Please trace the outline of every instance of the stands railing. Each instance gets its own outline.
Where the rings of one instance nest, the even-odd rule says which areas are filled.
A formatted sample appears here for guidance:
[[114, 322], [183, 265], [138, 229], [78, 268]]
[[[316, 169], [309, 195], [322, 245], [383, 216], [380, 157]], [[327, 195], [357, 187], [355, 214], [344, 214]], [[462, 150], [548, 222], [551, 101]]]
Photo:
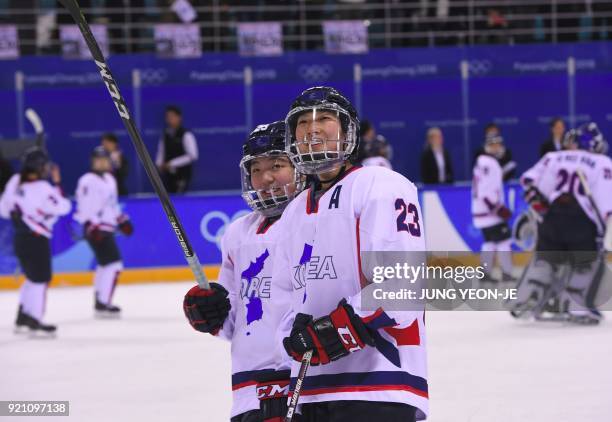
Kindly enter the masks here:
[[[273, 1], [251, 0], [190, 0], [198, 16], [194, 22], [199, 26], [203, 51], [235, 51], [237, 47], [237, 23], [276, 21], [283, 23], [283, 50], [318, 50], [323, 48], [324, 42], [322, 23], [327, 20], [362, 20], [367, 25], [369, 48], [376, 48], [449, 45], [502, 44], [604, 40], [612, 38], [612, 0], [573, 1], [569, 0], [477, 0], [449, 1], [393, 0], [375, 1], [355, 0], [335, 1], [329, 0]], [[89, 23], [101, 23], [107, 26], [112, 53], [148, 52], [156, 50], [152, 27], [156, 23], [181, 22], [171, 9], [168, 0], [80, 0]], [[0, 0], [0, 23], [17, 25], [21, 54], [56, 54], [62, 49], [58, 34], [59, 25], [72, 23], [67, 13], [54, 0]]]

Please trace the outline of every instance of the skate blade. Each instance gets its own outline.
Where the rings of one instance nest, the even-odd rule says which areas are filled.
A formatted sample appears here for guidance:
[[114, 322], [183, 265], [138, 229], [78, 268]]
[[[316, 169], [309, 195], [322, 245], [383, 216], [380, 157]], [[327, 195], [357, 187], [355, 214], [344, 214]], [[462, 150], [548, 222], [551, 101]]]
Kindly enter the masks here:
[[537, 303], [532, 300], [527, 300], [529, 301], [523, 303], [515, 304], [511, 310], [509, 311], [512, 316], [517, 319], [529, 319], [534, 316], [534, 311], [536, 307]]
[[593, 326], [599, 324], [601, 320], [593, 317], [579, 316], [577, 317], [573, 316], [569, 316], [567, 320], [570, 323], [577, 325]]
[[570, 320], [568, 316], [563, 314], [559, 314], [557, 315], [538, 315], [534, 317], [536, 321], [543, 322], [569, 322]]
[[27, 338], [39, 340], [54, 339], [58, 336], [56, 331], [48, 332], [50, 331], [34, 330], [30, 330], [30, 332]]
[[30, 330], [28, 327], [24, 326], [15, 326], [13, 332], [17, 335], [25, 335], [29, 334]]
[[95, 311], [94, 316], [97, 319], [119, 319], [121, 318], [121, 314], [120, 312], [112, 313], [104, 311]]
[[531, 315], [530, 312], [527, 311], [515, 310], [508, 311], [512, 317], [518, 320], [526, 320], [530, 319]]

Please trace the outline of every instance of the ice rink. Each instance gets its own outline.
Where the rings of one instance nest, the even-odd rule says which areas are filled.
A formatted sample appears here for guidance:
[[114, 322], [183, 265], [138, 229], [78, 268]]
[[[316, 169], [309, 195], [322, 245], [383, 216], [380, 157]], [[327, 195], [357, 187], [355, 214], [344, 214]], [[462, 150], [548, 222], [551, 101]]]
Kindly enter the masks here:
[[[102, 320], [92, 318], [92, 288], [55, 288], [48, 291], [47, 322], [58, 324], [58, 337], [52, 340], [30, 339], [12, 333], [17, 304], [17, 292], [0, 292], [0, 400], [70, 400], [70, 417], [53, 419], [89, 422], [102, 421], [228, 421], [230, 405], [230, 375], [229, 344], [192, 330], [186, 322], [181, 309], [182, 296], [191, 283], [158, 284], [117, 286], [116, 301], [124, 310], [122, 320]], [[505, 312], [430, 312], [427, 317], [428, 331], [431, 422], [604, 422], [612, 420], [612, 312], [599, 327], [566, 326], [554, 323], [516, 322]], [[40, 419], [21, 417], [19, 421]]]

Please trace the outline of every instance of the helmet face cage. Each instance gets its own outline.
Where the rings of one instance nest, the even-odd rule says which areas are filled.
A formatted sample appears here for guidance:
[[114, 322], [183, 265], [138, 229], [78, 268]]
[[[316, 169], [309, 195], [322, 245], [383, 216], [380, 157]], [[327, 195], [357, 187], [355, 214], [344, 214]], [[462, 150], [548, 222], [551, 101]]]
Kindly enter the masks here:
[[[297, 107], [291, 110], [285, 120], [287, 130], [285, 134], [285, 145], [286, 151], [298, 171], [304, 174], [317, 174], [331, 170], [340, 166], [351, 157], [357, 146], [358, 140], [358, 124], [345, 109], [334, 103], [328, 103], [324, 105]], [[323, 124], [317, 122], [322, 113], [330, 113], [338, 119], [338, 131], [328, 139], [312, 137], [307, 133], [300, 139], [295, 138], [299, 119], [305, 115], [310, 124]]]
[[[499, 159], [505, 154], [505, 147], [503, 139], [500, 135], [491, 135], [486, 137], [484, 147], [485, 153]], [[499, 148], [494, 147], [494, 145], [500, 145]]]
[[600, 154], [607, 154], [608, 144], [600, 130], [598, 128], [596, 123], [591, 122], [581, 125], [579, 128], [568, 131], [564, 137], [563, 142], [564, 148], [568, 149], [574, 146], [581, 149]]
[[110, 154], [101, 146], [97, 146], [92, 152], [90, 156], [90, 161], [92, 170], [95, 171], [97, 170], [97, 162], [100, 160], [106, 160], [107, 165], [107, 169], [104, 171], [110, 171], [113, 169], [113, 165], [112, 160]]
[[271, 217], [280, 215], [288, 203], [305, 188], [305, 178], [294, 169], [294, 180], [288, 184], [280, 185], [274, 185], [267, 189], [255, 189], [252, 184], [251, 177], [251, 168], [252, 160], [259, 158], [288, 158], [284, 150], [271, 150], [264, 153], [253, 155], [245, 155], [240, 162], [242, 193], [242, 197], [251, 209], [258, 212], [265, 217]]

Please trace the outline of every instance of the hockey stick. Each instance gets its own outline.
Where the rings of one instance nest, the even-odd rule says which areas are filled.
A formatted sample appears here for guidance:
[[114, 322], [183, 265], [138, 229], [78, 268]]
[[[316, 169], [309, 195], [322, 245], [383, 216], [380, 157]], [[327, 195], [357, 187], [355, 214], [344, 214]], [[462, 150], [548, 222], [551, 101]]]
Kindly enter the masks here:
[[292, 422], [295, 411], [297, 407], [302, 388], [306, 374], [311, 362], [313, 351], [309, 350], [310, 351], [306, 351], [302, 357], [301, 364], [292, 397], [290, 402], [285, 420], [285, 422]]
[[73, 19], [77, 23], [97, 66], [103, 81], [108, 90], [129, 134], [138, 156], [161, 203], [164, 211], [180, 245], [186, 259], [200, 287], [204, 289], [210, 289], [209, 284], [198, 258], [177, 215], [173, 205], [142, 139], [131, 117], [124, 99], [121, 95], [117, 84], [113, 78], [105, 59], [76, 0], [59, 0], [68, 10]]
[[590, 204], [593, 209], [598, 221], [603, 228], [604, 232], [606, 227], [606, 223], [600, 213], [599, 209], [595, 203], [590, 189], [587, 182], [586, 178], [584, 174], [581, 170], [577, 169], [576, 172], [579, 178], [580, 183]]
[[36, 135], [36, 146], [44, 150], [45, 148], [45, 143], [44, 128], [41, 120], [38, 114], [32, 108], [28, 108], [25, 112], [25, 117], [29, 120], [35, 131]]

